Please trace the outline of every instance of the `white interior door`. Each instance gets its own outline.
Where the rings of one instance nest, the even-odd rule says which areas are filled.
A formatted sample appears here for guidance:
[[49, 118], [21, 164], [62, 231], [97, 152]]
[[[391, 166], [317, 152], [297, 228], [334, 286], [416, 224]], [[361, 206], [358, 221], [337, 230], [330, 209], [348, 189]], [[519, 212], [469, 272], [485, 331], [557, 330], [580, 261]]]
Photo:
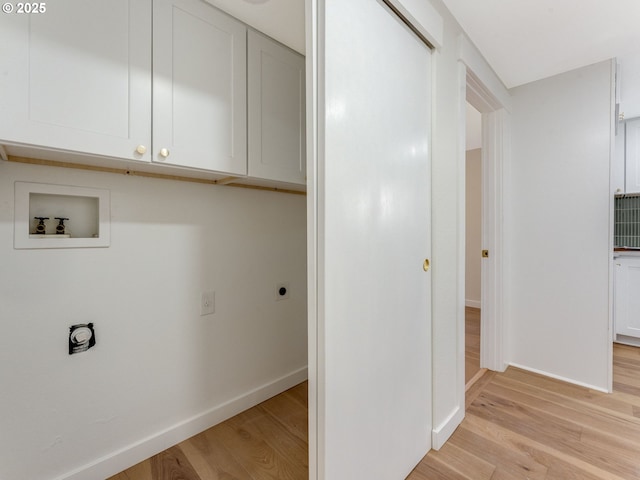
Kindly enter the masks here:
[[431, 66], [430, 51], [382, 1], [360, 0], [328, 0], [324, 2], [324, 32], [318, 45], [324, 56], [319, 60], [318, 129], [318, 158], [315, 168], [317, 190], [310, 202], [317, 202], [316, 219], [310, 222], [310, 233], [317, 241], [317, 274], [311, 265], [312, 284], [317, 283], [317, 344], [310, 347], [317, 369], [311, 376], [311, 406], [312, 435], [317, 426], [317, 446], [312, 441], [311, 466], [317, 465], [317, 478], [336, 480], [392, 480], [405, 478], [431, 447], [431, 363], [430, 272], [424, 272], [423, 261], [430, 256], [430, 168]]

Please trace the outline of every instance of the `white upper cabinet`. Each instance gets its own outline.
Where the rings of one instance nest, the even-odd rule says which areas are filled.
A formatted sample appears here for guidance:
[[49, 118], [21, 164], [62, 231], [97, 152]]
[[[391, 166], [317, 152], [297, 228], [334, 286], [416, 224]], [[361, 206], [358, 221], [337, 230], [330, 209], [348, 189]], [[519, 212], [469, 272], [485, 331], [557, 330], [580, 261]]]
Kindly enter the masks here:
[[[151, 138], [151, 2], [130, 0], [58, 0], [46, 4], [46, 13], [0, 14], [0, 143], [25, 144], [76, 152], [138, 160], [149, 160]], [[147, 149], [147, 154], [136, 153]]]
[[60, 0], [45, 4], [45, 13], [0, 14], [0, 145], [5, 143], [10, 154], [60, 159], [60, 151], [74, 163], [98, 156], [108, 165], [112, 159], [144, 161], [146, 170], [164, 172], [166, 165], [190, 171], [192, 176], [210, 175], [249, 176], [264, 180], [305, 185], [305, 96], [304, 57], [252, 30], [247, 41], [247, 26], [202, 0]]
[[153, 5], [153, 161], [173, 165], [240, 175], [247, 174], [246, 99], [246, 27], [238, 21], [203, 2], [191, 0], [156, 0]]
[[249, 148], [248, 173], [250, 177], [300, 184], [306, 184], [305, 169], [305, 64], [304, 57], [258, 33], [249, 30], [248, 39], [248, 114]]
[[635, 193], [640, 192], [640, 117], [626, 122], [626, 138], [625, 173], [625, 181], [626, 193]]

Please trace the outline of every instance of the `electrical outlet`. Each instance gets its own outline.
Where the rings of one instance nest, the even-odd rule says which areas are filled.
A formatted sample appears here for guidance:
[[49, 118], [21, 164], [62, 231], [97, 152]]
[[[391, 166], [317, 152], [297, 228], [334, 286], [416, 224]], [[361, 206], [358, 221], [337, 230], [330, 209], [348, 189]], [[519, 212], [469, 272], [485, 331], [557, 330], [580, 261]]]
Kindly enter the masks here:
[[215, 313], [215, 291], [209, 291], [207, 292], [203, 292], [201, 298], [201, 311], [200, 315], [202, 316], [211, 314]]
[[284, 283], [279, 283], [276, 287], [275, 291], [276, 295], [276, 300], [281, 300], [288, 299], [289, 297], [289, 292], [290, 288], [288, 282], [282, 282]]

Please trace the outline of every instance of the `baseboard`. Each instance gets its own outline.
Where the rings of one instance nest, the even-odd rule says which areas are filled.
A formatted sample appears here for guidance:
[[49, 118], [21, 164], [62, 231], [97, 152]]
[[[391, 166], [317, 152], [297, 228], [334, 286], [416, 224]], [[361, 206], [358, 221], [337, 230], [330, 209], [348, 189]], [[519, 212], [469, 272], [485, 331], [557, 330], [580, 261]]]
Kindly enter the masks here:
[[466, 299], [465, 302], [465, 306], [468, 307], [476, 308], [480, 309], [481, 307], [481, 301], [477, 300]]
[[509, 363], [509, 367], [510, 366], [541, 375], [565, 382], [571, 384], [583, 387], [605, 393], [610, 393], [608, 389], [586, 383], [540, 370], [532, 368], [515, 363]]
[[640, 338], [616, 334], [614, 338], [614, 342], [622, 344], [636, 347], [640, 347]]
[[451, 414], [436, 428], [432, 429], [432, 448], [435, 450], [439, 450], [445, 443], [464, 419], [464, 406], [457, 406]]
[[308, 379], [308, 371], [305, 367], [300, 369], [199, 414], [155, 434], [129, 445], [91, 463], [57, 478], [56, 480], [94, 480], [100, 478], [108, 478], [166, 449], [191, 437], [300, 383]]
[[481, 368], [465, 385], [465, 392], [467, 392], [479, 379], [483, 377], [487, 370], [486, 368]]

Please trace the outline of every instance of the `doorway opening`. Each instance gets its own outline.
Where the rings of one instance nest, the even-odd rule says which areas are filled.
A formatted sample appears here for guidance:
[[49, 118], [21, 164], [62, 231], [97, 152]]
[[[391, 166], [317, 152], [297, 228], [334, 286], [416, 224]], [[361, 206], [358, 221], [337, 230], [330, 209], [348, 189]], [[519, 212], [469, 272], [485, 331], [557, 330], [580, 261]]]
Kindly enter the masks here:
[[[470, 104], [480, 117], [481, 129], [480, 169], [481, 173], [481, 245], [466, 249], [465, 235], [461, 236], [459, 245], [461, 262], [460, 269], [461, 280], [458, 312], [459, 344], [459, 399], [466, 399], [466, 384], [465, 373], [465, 354], [467, 298], [465, 291], [466, 268], [464, 259], [467, 255], [480, 261], [480, 311], [476, 312], [479, 317], [479, 367], [495, 371], [504, 371], [507, 367], [504, 342], [505, 332], [504, 318], [505, 304], [504, 280], [505, 258], [509, 255], [505, 243], [503, 200], [506, 186], [504, 180], [509, 163], [510, 113], [510, 98], [508, 93], [490, 72], [477, 68], [479, 55], [462, 37], [461, 42], [463, 46], [460, 61], [460, 84], [466, 93], [460, 98], [460, 132], [467, 132], [466, 112]], [[466, 203], [465, 199], [466, 169], [466, 133], [459, 136], [460, 147], [459, 166], [461, 174], [460, 203], [465, 212], [459, 217], [460, 231], [466, 231]]]
[[482, 114], [467, 102], [466, 107], [466, 124], [465, 187], [465, 390], [469, 389], [484, 373], [486, 369], [480, 366], [482, 278], [481, 274], [482, 228]]

